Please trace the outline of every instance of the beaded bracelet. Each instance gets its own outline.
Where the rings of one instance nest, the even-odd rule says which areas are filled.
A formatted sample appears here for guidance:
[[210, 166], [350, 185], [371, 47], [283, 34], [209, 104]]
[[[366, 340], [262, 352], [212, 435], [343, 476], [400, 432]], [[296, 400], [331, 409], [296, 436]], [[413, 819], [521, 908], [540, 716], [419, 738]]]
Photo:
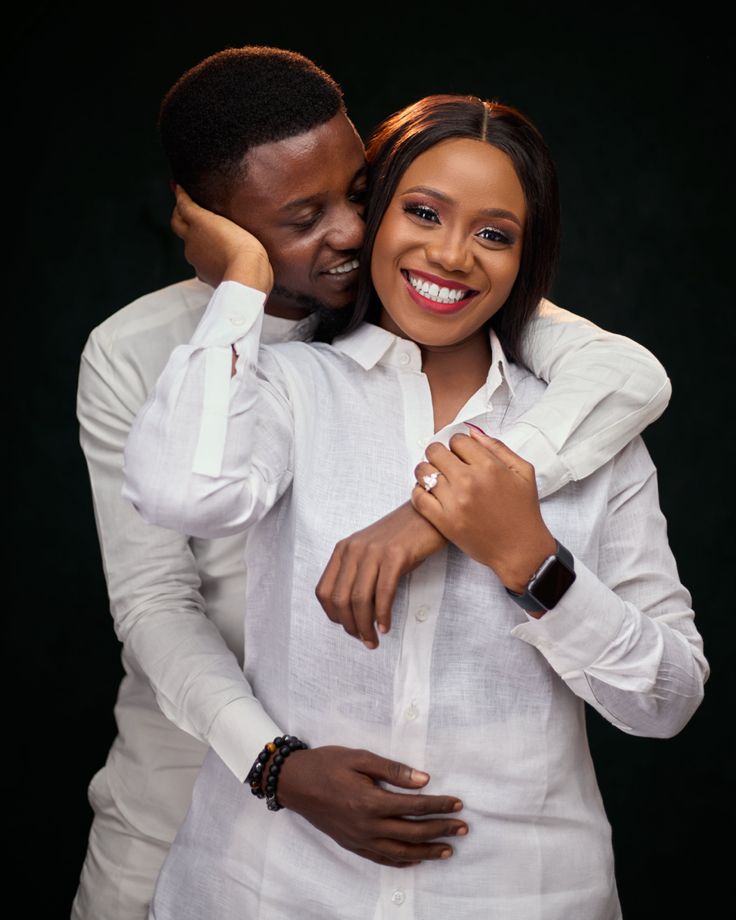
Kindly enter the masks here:
[[[284, 761], [293, 751], [308, 749], [308, 745], [296, 737], [289, 735], [275, 737], [272, 742], [268, 742], [258, 756], [244, 781], [250, 785], [251, 793], [260, 799], [267, 798], [267, 808], [272, 811], [279, 811], [282, 807], [276, 797], [279, 774]], [[269, 768], [266, 783], [264, 789], [263, 782], [265, 765], [273, 754], [275, 755]]]

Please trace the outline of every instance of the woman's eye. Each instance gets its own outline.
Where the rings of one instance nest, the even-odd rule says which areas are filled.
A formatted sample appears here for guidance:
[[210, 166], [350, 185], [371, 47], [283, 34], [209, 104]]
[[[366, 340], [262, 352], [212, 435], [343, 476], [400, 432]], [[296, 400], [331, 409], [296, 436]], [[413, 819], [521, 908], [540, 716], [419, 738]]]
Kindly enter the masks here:
[[477, 233], [483, 239], [490, 242], [502, 243], [508, 245], [512, 244], [514, 241], [506, 232], [494, 227], [485, 227]]
[[406, 204], [404, 207], [404, 211], [413, 215], [423, 220], [439, 223], [439, 214], [435, 209], [426, 205], [416, 204]]
[[365, 203], [367, 188], [362, 188], [354, 191], [349, 195], [349, 200], [356, 203]]

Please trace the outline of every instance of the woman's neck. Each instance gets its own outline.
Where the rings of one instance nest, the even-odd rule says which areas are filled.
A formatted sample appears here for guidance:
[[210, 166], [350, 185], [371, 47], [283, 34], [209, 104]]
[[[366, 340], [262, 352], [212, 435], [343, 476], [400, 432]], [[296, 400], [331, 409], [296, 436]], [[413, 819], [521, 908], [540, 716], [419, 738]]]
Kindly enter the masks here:
[[[481, 327], [467, 339], [452, 345], [427, 345], [416, 343], [421, 350], [423, 373], [427, 376], [432, 397], [436, 432], [454, 420], [458, 412], [473, 394], [485, 384], [491, 362], [491, 347], [487, 327]], [[405, 338], [404, 334], [384, 311], [381, 324], [387, 330]]]
[[454, 420], [458, 412], [473, 394], [485, 384], [491, 362], [491, 348], [487, 330], [482, 328], [469, 339], [456, 345], [440, 347], [421, 346], [423, 371], [427, 376], [432, 396], [436, 432]]

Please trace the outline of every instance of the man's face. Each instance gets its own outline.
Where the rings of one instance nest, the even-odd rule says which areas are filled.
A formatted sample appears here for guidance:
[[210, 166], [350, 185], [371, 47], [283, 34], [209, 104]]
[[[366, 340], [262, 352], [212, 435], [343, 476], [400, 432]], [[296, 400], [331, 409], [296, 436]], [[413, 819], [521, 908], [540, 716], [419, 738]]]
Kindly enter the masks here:
[[364, 228], [362, 217], [366, 167], [363, 146], [353, 126], [344, 113], [339, 113], [329, 121], [306, 133], [280, 141], [260, 145], [249, 152], [246, 161], [246, 177], [232, 196], [223, 214], [257, 236], [267, 251], [274, 271], [275, 285], [266, 305], [267, 313], [298, 319], [319, 307], [340, 308], [353, 303], [357, 276], [357, 254], [363, 240]]

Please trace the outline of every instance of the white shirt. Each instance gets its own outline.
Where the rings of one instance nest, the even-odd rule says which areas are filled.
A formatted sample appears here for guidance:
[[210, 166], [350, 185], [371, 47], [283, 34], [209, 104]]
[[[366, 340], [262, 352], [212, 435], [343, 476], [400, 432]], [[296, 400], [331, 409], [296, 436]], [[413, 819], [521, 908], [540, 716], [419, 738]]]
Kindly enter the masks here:
[[[446, 441], [468, 419], [502, 439], [521, 414], [543, 402], [544, 384], [506, 360], [492, 335], [493, 360], [485, 386], [472, 396], [453, 423], [433, 435], [431, 395], [417, 345], [366, 324], [333, 348], [292, 343], [258, 350], [263, 295], [231, 282], [219, 288], [189, 346], [176, 348], [148, 404], [135, 421], [126, 450], [126, 491], [145, 518], [181, 531], [214, 538], [249, 527], [243, 694], [229, 706], [240, 721], [250, 763], [267, 739], [285, 729], [311, 743], [362, 747], [430, 772], [429, 792], [462, 797], [470, 834], [456, 843], [453, 859], [402, 870], [380, 867], [342, 849], [294, 813], [270, 814], [213, 755], [204, 761], [190, 812], [163, 868], [154, 902], [155, 918], [291, 917], [297, 904], [302, 918], [481, 917], [604, 920], [619, 917], [610, 836], [586, 742], [583, 700], [627, 732], [666, 737], [680, 730], [700, 703], [707, 668], [686, 590], [680, 585], [657, 500], [656, 472], [639, 438], [595, 473], [543, 500], [542, 509], [548, 528], [575, 554], [577, 579], [558, 606], [536, 622], [511, 602], [495, 575], [451, 546], [403, 579], [394, 604], [392, 631], [372, 653], [327, 620], [313, 590], [337, 540], [385, 515], [409, 497], [415, 467], [430, 440]], [[230, 346], [235, 341], [239, 355], [237, 376], [230, 381]]]
[[[89, 472], [96, 523], [116, 634], [123, 644], [122, 661], [125, 671], [114, 709], [118, 732], [107, 758], [106, 775], [115, 804], [128, 825], [157, 840], [171, 841], [189, 806], [194, 779], [206, 752], [209, 739], [220, 749], [214, 715], [230, 700], [220, 682], [224, 662], [242, 681], [243, 627], [243, 598], [245, 593], [244, 534], [218, 541], [190, 539], [172, 531], [146, 524], [121, 494], [124, 445], [133, 421], [174, 348], [190, 339], [214, 290], [193, 278], [145, 295], [112, 315], [91, 332], [81, 357], [77, 404], [81, 442]], [[264, 319], [264, 342], [309, 335], [310, 325], [266, 315]], [[200, 674], [197, 687], [189, 687], [192, 668]]]
[[[164, 528], [148, 525], [121, 496], [124, 446], [134, 419], [174, 349], [190, 340], [214, 291], [194, 278], [146, 295], [113, 314], [92, 332], [82, 355], [78, 393], [80, 438], [89, 470], [96, 521], [115, 629], [123, 645], [122, 659], [125, 670], [115, 709], [118, 732], [107, 759], [106, 772], [114, 802], [128, 825], [157, 840], [171, 841], [189, 806], [192, 785], [209, 744], [239, 777], [250, 768], [250, 751], [235, 704], [243, 691], [243, 599], [245, 595], [244, 534], [213, 541], [186, 537]], [[662, 366], [648, 351], [626, 338], [609, 333], [543, 300], [526, 337], [526, 361], [541, 377], [554, 380], [541, 401], [504, 434], [508, 443], [535, 464], [541, 493], [551, 493], [568, 481], [589, 473], [665, 410], [671, 387]], [[263, 315], [262, 342], [309, 337], [312, 324]]]

